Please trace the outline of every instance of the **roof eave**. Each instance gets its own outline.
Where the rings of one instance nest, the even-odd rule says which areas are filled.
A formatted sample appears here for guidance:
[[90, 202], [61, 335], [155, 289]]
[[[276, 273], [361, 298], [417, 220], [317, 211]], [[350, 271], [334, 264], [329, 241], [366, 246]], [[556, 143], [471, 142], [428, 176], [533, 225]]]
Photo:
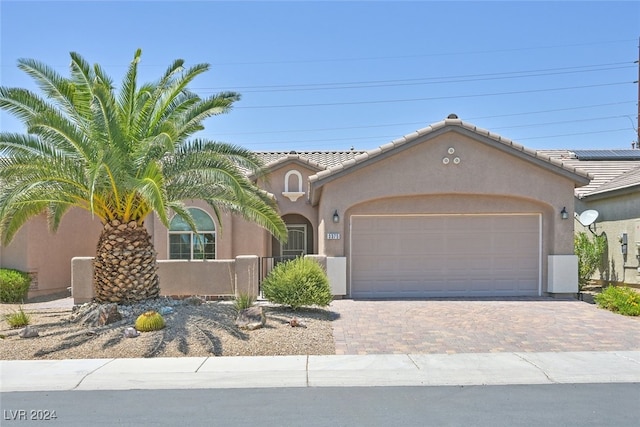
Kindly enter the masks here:
[[[299, 155], [289, 155], [287, 156], [267, 164], [262, 168], [262, 175], [268, 174], [274, 170], [279, 168], [287, 164], [294, 163], [311, 169], [317, 172], [325, 169], [323, 166], [304, 157]], [[259, 176], [253, 173], [248, 176], [250, 180], [256, 180]]]
[[622, 196], [635, 193], [640, 192], [640, 183], [619, 188], [608, 190], [591, 192], [580, 197], [581, 200], [593, 201], [598, 200]]
[[560, 161], [538, 153], [508, 139], [457, 119], [447, 119], [392, 141], [378, 148], [358, 156], [350, 161], [335, 167], [329, 168], [321, 173], [310, 177], [310, 192], [334, 180], [385, 158], [385, 153], [392, 150], [399, 152], [434, 138], [444, 133], [453, 131], [477, 140], [512, 155], [535, 164], [556, 174], [564, 177], [573, 181], [576, 187], [587, 185], [591, 179], [589, 174], [576, 168], [572, 168], [564, 165]]

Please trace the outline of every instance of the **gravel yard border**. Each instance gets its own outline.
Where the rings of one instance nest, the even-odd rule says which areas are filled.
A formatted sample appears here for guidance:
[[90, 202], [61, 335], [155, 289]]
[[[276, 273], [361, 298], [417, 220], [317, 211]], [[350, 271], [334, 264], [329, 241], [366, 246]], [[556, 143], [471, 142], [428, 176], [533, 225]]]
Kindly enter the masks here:
[[[21, 307], [31, 316], [31, 326], [37, 328], [40, 336], [32, 338], [20, 338], [18, 334], [23, 328], [11, 329], [5, 319], [5, 315], [19, 309], [21, 305], [11, 304], [0, 304], [0, 360], [122, 358], [161, 357], [304, 355], [323, 355], [336, 354], [331, 322], [338, 316], [328, 308], [303, 308], [296, 311], [280, 306], [259, 302], [265, 312], [266, 322], [264, 327], [254, 330], [242, 330], [235, 325], [237, 314], [232, 301], [207, 301], [197, 305], [167, 298], [158, 300], [157, 306], [170, 306], [173, 312], [165, 315], [166, 327], [160, 331], [141, 333], [137, 338], [125, 338], [124, 329], [134, 326], [135, 318], [149, 307], [148, 305], [128, 306], [119, 306], [119, 311], [124, 314], [122, 320], [106, 326], [95, 326], [80, 322], [71, 309], [43, 308], [47, 304], [26, 304]], [[303, 326], [294, 328], [289, 324], [294, 316]]]

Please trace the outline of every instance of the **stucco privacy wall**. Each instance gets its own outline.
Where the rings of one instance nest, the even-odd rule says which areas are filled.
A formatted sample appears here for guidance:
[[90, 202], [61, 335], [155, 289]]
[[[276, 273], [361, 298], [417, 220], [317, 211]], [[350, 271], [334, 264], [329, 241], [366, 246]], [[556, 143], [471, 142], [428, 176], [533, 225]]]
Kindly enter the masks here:
[[66, 291], [71, 285], [70, 259], [75, 256], [91, 256], [95, 255], [96, 246], [102, 227], [98, 219], [92, 218], [88, 212], [77, 208], [71, 210], [64, 216], [56, 233], [52, 233], [49, 229], [45, 215], [40, 215], [26, 223], [8, 246], [2, 248], [1, 267], [18, 269], [30, 273], [32, 277], [32, 286], [29, 293], [29, 297]]
[[[640, 253], [640, 196], [636, 193], [629, 193], [616, 196], [604, 197], [591, 197], [576, 200], [576, 209], [579, 214], [589, 209], [598, 211], [599, 215], [592, 228], [597, 235], [604, 234], [607, 240], [608, 250], [601, 266], [594, 275], [592, 279], [607, 282], [622, 283], [640, 285], [640, 263], [637, 257]], [[622, 252], [622, 246], [619, 240], [625, 232], [627, 236], [627, 252], [626, 257]], [[592, 238], [591, 232], [576, 221], [576, 231], [584, 231]]]
[[[228, 260], [200, 260], [196, 261], [178, 260], [158, 260], [158, 275], [160, 286], [160, 294], [164, 296], [189, 296], [193, 295], [206, 296], [233, 296], [243, 293], [258, 295], [258, 269], [259, 262], [257, 256], [243, 256]], [[71, 267], [73, 280], [72, 293], [75, 305], [90, 301], [95, 295], [92, 284], [93, 270], [93, 257], [78, 257], [72, 259]]]
[[[573, 220], [560, 220], [560, 212], [565, 206], [571, 218], [576, 180], [580, 177], [509, 148], [500, 143], [462, 128], [446, 127], [414, 138], [406, 137], [409, 142], [402, 142], [385, 152], [384, 147], [377, 153], [369, 153], [370, 159], [351, 167], [337, 168], [311, 178], [313, 192], [319, 191], [321, 195], [312, 195], [312, 200], [318, 204], [319, 226], [319, 252], [331, 256], [349, 256], [349, 219], [351, 215], [366, 213], [420, 214], [437, 213], [540, 213], [542, 217], [542, 261], [543, 287], [547, 281], [547, 255], [573, 255]], [[341, 214], [342, 220], [336, 224], [330, 220], [335, 209]], [[326, 240], [327, 233], [339, 233], [344, 237], [339, 240]], [[582, 184], [589, 181], [584, 177]], [[454, 124], [459, 121], [446, 121]]]
[[[259, 258], [255, 256], [239, 256], [234, 259], [228, 260], [206, 260], [202, 261], [170, 260], [158, 260], [158, 273], [161, 295], [168, 296], [189, 296], [193, 295], [202, 296], [231, 297], [243, 294], [258, 295], [259, 277]], [[81, 304], [92, 300], [95, 295], [92, 284], [93, 270], [93, 257], [78, 257], [72, 259], [71, 265], [72, 277], [72, 294], [75, 304]], [[345, 270], [346, 259], [337, 257], [326, 257], [318, 255], [308, 255], [326, 270], [333, 295], [341, 296], [346, 294]]]

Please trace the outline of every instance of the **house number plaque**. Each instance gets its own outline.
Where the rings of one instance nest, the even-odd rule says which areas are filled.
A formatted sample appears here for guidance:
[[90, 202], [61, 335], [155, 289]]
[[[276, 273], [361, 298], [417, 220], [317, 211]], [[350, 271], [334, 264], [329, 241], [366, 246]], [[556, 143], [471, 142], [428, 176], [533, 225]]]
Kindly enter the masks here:
[[339, 240], [341, 237], [340, 233], [327, 233], [327, 240]]

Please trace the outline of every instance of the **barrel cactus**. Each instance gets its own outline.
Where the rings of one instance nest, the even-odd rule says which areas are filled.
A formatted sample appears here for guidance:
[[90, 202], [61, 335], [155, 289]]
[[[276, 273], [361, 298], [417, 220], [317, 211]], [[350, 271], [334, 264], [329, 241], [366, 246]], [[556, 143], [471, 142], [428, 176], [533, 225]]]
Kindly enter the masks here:
[[135, 323], [136, 330], [143, 332], [155, 331], [164, 328], [165, 322], [161, 314], [155, 311], [151, 310], [145, 312], [138, 317]]

